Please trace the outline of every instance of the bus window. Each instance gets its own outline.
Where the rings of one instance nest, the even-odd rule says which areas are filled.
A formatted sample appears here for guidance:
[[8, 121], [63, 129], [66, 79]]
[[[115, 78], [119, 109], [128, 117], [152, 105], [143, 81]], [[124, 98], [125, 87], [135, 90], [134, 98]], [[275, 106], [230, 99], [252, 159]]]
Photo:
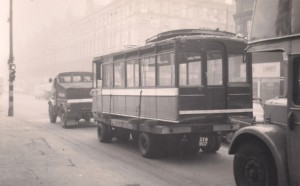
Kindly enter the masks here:
[[223, 64], [222, 55], [221, 51], [214, 50], [212, 51], [208, 51], [207, 54], [207, 85], [222, 85], [223, 83]]
[[105, 64], [107, 65], [103, 65], [103, 87], [109, 88], [107, 87], [112, 87], [113, 81], [113, 71], [112, 64]]
[[155, 78], [156, 80], [155, 71], [156, 71], [155, 64], [155, 57], [153, 56], [149, 57], [145, 57], [141, 59], [141, 72], [142, 86], [146, 87], [149, 86], [155, 86]]
[[158, 55], [157, 59], [158, 77], [158, 86], [174, 86], [175, 84], [175, 77], [174, 58], [174, 53], [168, 53], [166, 54], [162, 54]]
[[118, 88], [122, 88], [125, 87], [125, 62], [120, 62], [118, 63], [114, 63], [114, 87]]
[[229, 81], [230, 83], [239, 82], [246, 82], [246, 65], [247, 64], [243, 63], [243, 55], [239, 54], [232, 54], [228, 56], [228, 71]]
[[182, 62], [179, 66], [180, 77], [179, 75], [179, 85], [184, 86], [190, 86], [201, 85], [201, 79], [202, 81], [201, 74], [201, 55], [198, 53], [185, 53], [183, 57], [183, 64]]
[[138, 60], [129, 60], [131, 61], [127, 61], [126, 66], [127, 64], [126, 70], [127, 68], [127, 87], [138, 87], [139, 85], [139, 65]]

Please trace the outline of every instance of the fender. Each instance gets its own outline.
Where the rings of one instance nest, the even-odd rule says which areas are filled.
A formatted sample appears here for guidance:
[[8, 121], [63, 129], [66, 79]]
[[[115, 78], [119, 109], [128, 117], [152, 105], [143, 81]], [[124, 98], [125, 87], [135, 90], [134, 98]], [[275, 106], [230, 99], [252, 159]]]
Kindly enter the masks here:
[[287, 153], [286, 155], [287, 149], [287, 141], [286, 130], [287, 130], [285, 126], [279, 126], [272, 124], [261, 124], [259, 125], [249, 126], [241, 129], [237, 131], [232, 140], [229, 149], [229, 154], [235, 154], [240, 145], [244, 142], [251, 139], [256, 139], [262, 142], [268, 148], [272, 155], [274, 159], [277, 169], [278, 180], [278, 184], [281, 186], [289, 185], [288, 178], [288, 170]]

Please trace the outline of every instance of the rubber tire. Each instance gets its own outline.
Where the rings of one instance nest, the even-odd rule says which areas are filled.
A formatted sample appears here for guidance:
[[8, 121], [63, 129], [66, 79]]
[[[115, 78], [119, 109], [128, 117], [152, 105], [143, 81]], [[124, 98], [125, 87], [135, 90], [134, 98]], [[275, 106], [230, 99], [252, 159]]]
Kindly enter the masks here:
[[[267, 186], [278, 186], [276, 168], [274, 160], [270, 152], [267, 147], [257, 140], [252, 140], [241, 144], [234, 156], [234, 175], [237, 185], [245, 185], [254, 186], [258, 185]], [[260, 172], [256, 174], [262, 176], [261, 181], [257, 183], [257, 178], [251, 178], [250, 174], [247, 180], [246, 169], [246, 163], [248, 168], [252, 165], [253, 166], [257, 166], [247, 173], [259, 172], [256, 170], [260, 169]]]
[[165, 139], [164, 143], [165, 147], [164, 147], [166, 155], [179, 155], [181, 151], [180, 150], [181, 141], [183, 137], [183, 135], [181, 134], [173, 134], [165, 136], [164, 141]]
[[48, 111], [49, 117], [51, 123], [56, 123], [57, 117], [58, 116], [54, 114], [54, 109], [52, 105], [49, 105]]
[[207, 146], [202, 146], [200, 147], [203, 152], [208, 153], [214, 153], [218, 151], [220, 149], [221, 145], [221, 140], [222, 142], [221, 136], [220, 136], [216, 134], [214, 134], [206, 136], [208, 137], [208, 141]]
[[128, 142], [130, 138], [130, 131], [127, 129], [118, 128], [117, 130], [117, 134], [116, 136], [118, 141], [124, 142]]
[[138, 144], [139, 150], [142, 156], [146, 158], [157, 158], [158, 154], [158, 145], [159, 145], [157, 137], [155, 135], [146, 133], [141, 133], [139, 136]]
[[137, 144], [139, 139], [139, 132], [135, 131], [131, 131], [131, 137], [133, 141], [133, 142]]
[[194, 155], [198, 153], [200, 149], [199, 142], [200, 136], [198, 135], [188, 134], [186, 137], [187, 141], [182, 144], [184, 144], [182, 148], [183, 153], [186, 154], [190, 155]]
[[104, 143], [110, 143], [112, 140], [112, 130], [110, 126], [106, 124], [102, 123], [100, 123], [97, 129], [97, 134], [99, 142]]
[[62, 111], [61, 114], [61, 124], [62, 128], [68, 128], [67, 124], [68, 122], [67, 117], [67, 113], [64, 111]]

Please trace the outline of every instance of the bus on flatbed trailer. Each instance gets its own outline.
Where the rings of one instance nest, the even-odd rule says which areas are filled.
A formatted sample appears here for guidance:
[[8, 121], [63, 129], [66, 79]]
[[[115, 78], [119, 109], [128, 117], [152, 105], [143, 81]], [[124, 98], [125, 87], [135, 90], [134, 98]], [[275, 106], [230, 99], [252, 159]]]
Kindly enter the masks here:
[[260, 186], [300, 186], [300, 22], [298, 19], [300, 15], [300, 0], [256, 0], [254, 10], [251, 37], [247, 49], [247, 63], [255, 63], [262, 66], [264, 62], [253, 60], [259, 55], [261, 60], [264, 57], [272, 57], [275, 62], [281, 63], [284, 79], [283, 83], [284, 92], [283, 96], [266, 101], [264, 109], [265, 111], [265, 124], [259, 124], [241, 129], [234, 135], [230, 146], [229, 153], [234, 155], [234, 174], [237, 185]]
[[114, 136], [121, 141], [128, 141], [131, 135], [134, 141], [138, 142], [139, 149], [142, 155], [147, 158], [152, 158], [163, 152], [171, 153], [180, 151], [186, 153], [194, 154], [201, 150], [205, 152], [216, 152], [220, 147], [222, 134], [239, 129], [239, 124], [232, 123], [230, 118], [237, 117], [252, 120], [252, 89], [250, 65], [244, 62], [243, 53], [246, 46], [246, 40], [231, 33], [215, 30], [195, 30], [189, 29], [164, 32], [147, 40], [145, 46], [118, 52], [94, 58], [93, 65], [94, 80], [92, 93], [93, 99], [92, 110], [95, 121], [99, 124], [98, 129], [98, 137], [101, 142], [110, 142]]

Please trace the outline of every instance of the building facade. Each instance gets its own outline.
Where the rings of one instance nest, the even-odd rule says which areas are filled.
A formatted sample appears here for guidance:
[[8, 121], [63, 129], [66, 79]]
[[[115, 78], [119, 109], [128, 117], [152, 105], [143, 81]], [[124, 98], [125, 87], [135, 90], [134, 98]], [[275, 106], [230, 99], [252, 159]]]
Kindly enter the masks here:
[[234, 14], [234, 18], [236, 26], [236, 33], [242, 34], [248, 38], [250, 37], [251, 26], [252, 22], [252, 15], [254, 4], [254, 0], [235, 0], [236, 4], [236, 13]]
[[[29, 61], [31, 65], [26, 66], [24, 77], [30, 77], [41, 78], [50, 77], [61, 71], [67, 71], [80, 70], [91, 71], [92, 66], [91, 62], [94, 57], [134, 46], [144, 45], [146, 39], [164, 31], [177, 29], [192, 28], [208, 28], [234, 32], [235, 26], [233, 16], [235, 9], [234, 4], [228, 4], [223, 0], [191, 0], [187, 1], [177, 0], [113, 0], [110, 4], [103, 6], [95, 6], [92, 0], [87, 0], [87, 12], [84, 17], [74, 20], [70, 15], [64, 22], [56, 23], [53, 28], [49, 28], [31, 40], [22, 52], [22, 60]], [[38, 69], [47, 69], [46, 71], [36, 70]]]

